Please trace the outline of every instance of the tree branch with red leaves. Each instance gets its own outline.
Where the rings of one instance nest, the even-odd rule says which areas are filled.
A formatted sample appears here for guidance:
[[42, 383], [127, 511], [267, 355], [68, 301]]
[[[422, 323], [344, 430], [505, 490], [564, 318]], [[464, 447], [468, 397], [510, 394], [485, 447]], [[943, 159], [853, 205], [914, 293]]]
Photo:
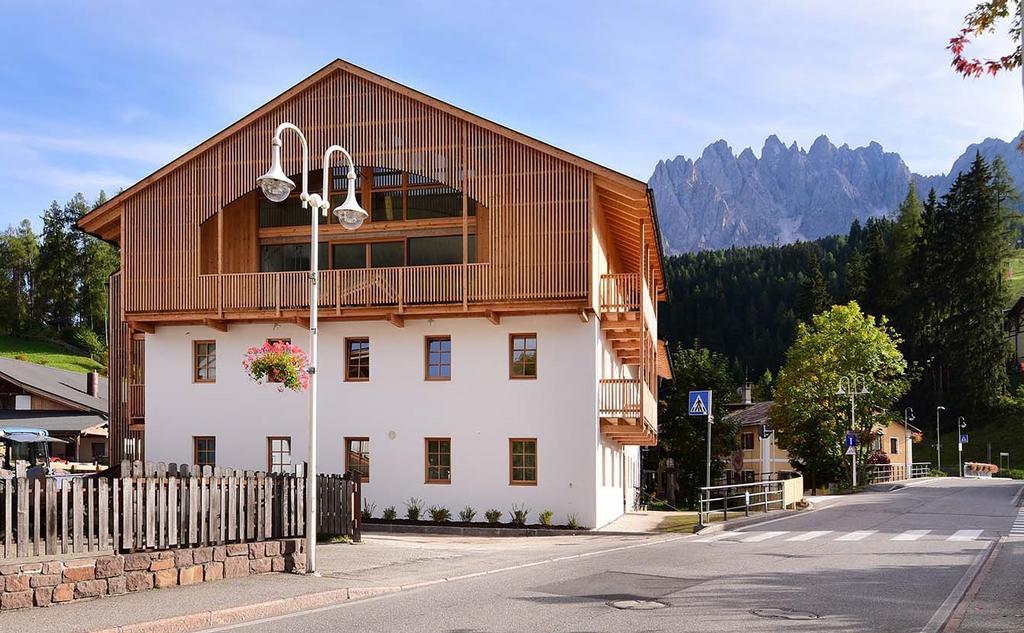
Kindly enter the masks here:
[[[953, 54], [952, 66], [956, 72], [966, 77], [979, 77], [985, 74], [995, 75], [1003, 71], [1011, 71], [1022, 65], [1021, 32], [1021, 0], [989, 0], [977, 4], [974, 10], [965, 16], [964, 25], [957, 35], [950, 39], [947, 49]], [[1008, 34], [1012, 40], [1018, 43], [1014, 50], [1008, 54], [997, 58], [982, 59], [966, 56], [965, 52], [969, 43], [978, 37], [995, 32], [1008, 21]]]

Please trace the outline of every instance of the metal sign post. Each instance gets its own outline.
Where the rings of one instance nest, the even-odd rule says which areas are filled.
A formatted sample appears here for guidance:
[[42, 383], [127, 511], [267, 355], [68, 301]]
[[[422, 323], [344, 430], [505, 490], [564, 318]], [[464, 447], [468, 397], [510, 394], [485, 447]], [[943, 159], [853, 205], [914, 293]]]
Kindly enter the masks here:
[[847, 448], [846, 454], [852, 456], [852, 486], [857, 487], [857, 466], [856, 453], [857, 439], [856, 434], [852, 431], [847, 431], [845, 438], [845, 444]]
[[706, 487], [711, 487], [711, 466], [712, 452], [711, 448], [712, 434], [712, 425], [714, 420], [712, 404], [712, 393], [709, 389], [699, 391], [690, 391], [688, 402], [688, 415], [693, 416], [701, 416], [703, 415], [707, 417], [707, 438]]

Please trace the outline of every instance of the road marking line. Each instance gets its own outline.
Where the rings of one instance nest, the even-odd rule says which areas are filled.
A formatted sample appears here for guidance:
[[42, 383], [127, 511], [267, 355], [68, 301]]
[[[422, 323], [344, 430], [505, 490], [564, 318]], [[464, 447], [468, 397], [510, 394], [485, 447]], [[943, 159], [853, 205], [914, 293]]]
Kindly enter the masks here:
[[1024, 535], [1024, 508], [1021, 508], [1018, 512], [1017, 516], [1014, 521], [1011, 527], [1010, 534], [1013, 535]]
[[866, 531], [855, 531], [835, 539], [835, 541], [860, 541], [876, 533], [876, 530], [868, 530]]
[[788, 538], [787, 541], [807, 541], [823, 536], [833, 533], [830, 531], [825, 531], [811, 531]]
[[767, 531], [765, 532], [758, 533], [743, 539], [743, 542], [753, 543], [765, 541], [769, 539], [789, 533], [788, 531]]
[[931, 532], [931, 530], [908, 530], [903, 533], [896, 536], [892, 537], [891, 541], [915, 541], [921, 538]]
[[945, 540], [950, 541], [972, 541], [979, 537], [983, 532], [983, 530], [959, 530]]
[[746, 534], [743, 532], [720, 532], [720, 533], [707, 536], [702, 538], [696, 539], [691, 542], [700, 543], [705, 543], [718, 541], [738, 534]]

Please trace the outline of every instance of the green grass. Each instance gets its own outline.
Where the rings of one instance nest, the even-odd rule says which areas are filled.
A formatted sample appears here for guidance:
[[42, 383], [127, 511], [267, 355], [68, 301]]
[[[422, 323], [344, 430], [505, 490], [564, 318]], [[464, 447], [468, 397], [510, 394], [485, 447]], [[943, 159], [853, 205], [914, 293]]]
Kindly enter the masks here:
[[[655, 530], [660, 532], [677, 533], [692, 533], [699, 523], [699, 518], [698, 513], [694, 512], [693, 514], [669, 516], [662, 520]], [[722, 521], [722, 517], [721, 512], [709, 514], [709, 522], [718, 522]]]
[[1008, 307], [1012, 306], [1024, 293], [1024, 250], [1016, 250], [1012, 252], [1008, 265], [1007, 280], [1008, 296], [1007, 294]]
[[62, 346], [51, 342], [8, 336], [0, 336], [0, 357], [7, 357], [62, 369], [84, 373], [95, 370], [105, 374], [105, 367], [100, 363], [86, 356], [73, 353]]

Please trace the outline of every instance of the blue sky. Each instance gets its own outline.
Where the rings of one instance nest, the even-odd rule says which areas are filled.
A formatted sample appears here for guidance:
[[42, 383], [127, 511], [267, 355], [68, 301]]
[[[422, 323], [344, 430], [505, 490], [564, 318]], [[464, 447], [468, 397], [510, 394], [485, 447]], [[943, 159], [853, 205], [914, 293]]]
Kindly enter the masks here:
[[[859, 0], [845, 3], [810, 0], [731, 0], [640, 2], [566, 1], [376, 2], [38, 2], [0, 0], [0, 165], [7, 187], [0, 204], [0, 228], [28, 216], [35, 221], [52, 199], [63, 201], [79, 190], [92, 200], [101, 188], [112, 192], [147, 175], [338, 56], [472, 111], [646, 181], [658, 159], [698, 155], [707, 144], [724, 137], [737, 152], [749, 145], [759, 154], [765, 137], [773, 133], [806, 147], [822, 132], [838, 144], [862, 145], [874, 139], [902, 155], [914, 172], [943, 173], [968, 144], [990, 136], [1010, 139], [1022, 128], [1020, 75], [965, 81], [951, 73], [945, 44], [975, 0]], [[978, 48], [982, 55], [1008, 45], [996, 37]]]

